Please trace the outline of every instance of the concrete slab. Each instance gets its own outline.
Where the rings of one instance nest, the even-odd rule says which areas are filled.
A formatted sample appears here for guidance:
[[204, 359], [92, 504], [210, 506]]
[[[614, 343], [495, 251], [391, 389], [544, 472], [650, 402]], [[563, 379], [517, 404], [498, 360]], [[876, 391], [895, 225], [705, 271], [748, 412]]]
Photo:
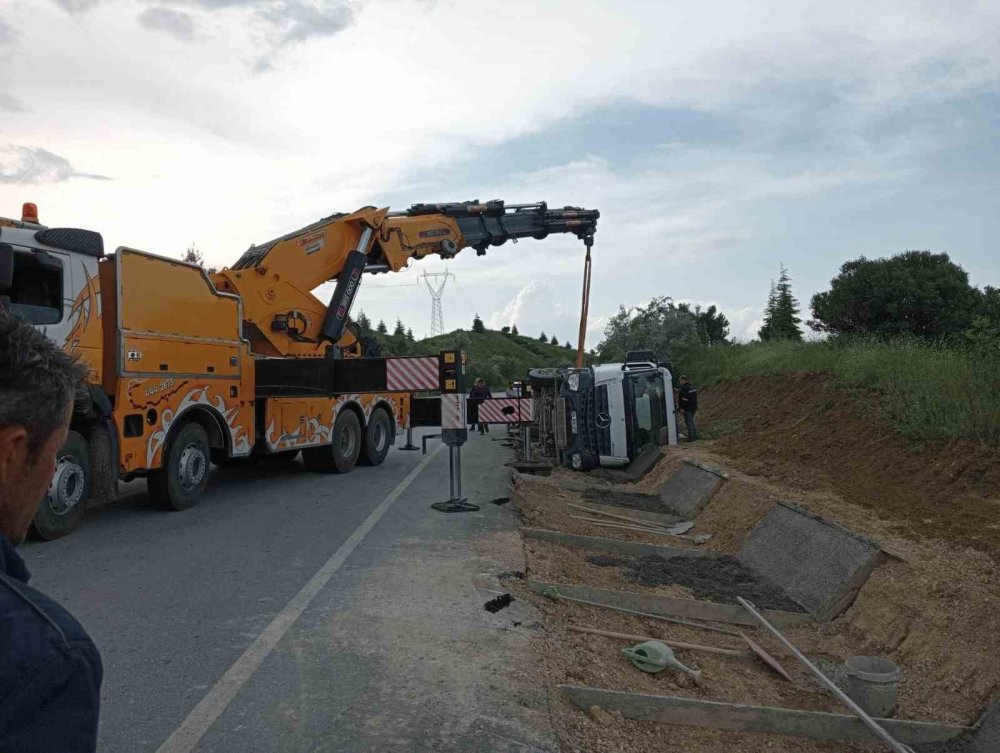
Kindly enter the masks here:
[[976, 727], [955, 738], [943, 743], [933, 743], [925, 745], [919, 745], [916, 749], [917, 753], [997, 753], [1000, 749], [1000, 701], [990, 706], [979, 720]]
[[[560, 685], [559, 690], [577, 707], [584, 711], [595, 705], [605, 710], [621, 712], [624, 718], [746, 732], [758, 732], [826, 740], [853, 742], [870, 742], [878, 739], [857, 716], [707, 701], [673, 696], [655, 696], [585, 687]], [[928, 722], [878, 718], [877, 722], [901, 743], [910, 744], [947, 741], [970, 730], [966, 727]]]
[[[585, 586], [528, 580], [526, 584], [534, 591], [542, 594], [547, 588], [554, 587], [564, 596], [596, 602], [610, 606], [669, 617], [681, 617], [743, 625], [757, 625], [756, 621], [740, 606], [650, 594], [593, 588]], [[796, 613], [777, 610], [759, 610], [776, 627], [789, 627], [815, 622], [812, 617], [804, 613]]]
[[721, 472], [686, 460], [679, 470], [660, 487], [659, 496], [666, 508], [686, 519], [692, 519], [706, 506], [725, 480]]
[[664, 456], [661, 448], [653, 445], [648, 445], [641, 452], [629, 465], [623, 468], [599, 468], [589, 472], [589, 476], [599, 478], [618, 483], [635, 483], [644, 477]]
[[742, 563], [779, 587], [821, 621], [833, 619], [849, 606], [874, 569], [886, 559], [879, 545], [838, 524], [810, 513], [791, 503], [780, 503], [759, 521], [747, 537], [738, 556]]
[[522, 533], [525, 538], [545, 541], [570, 547], [637, 556], [655, 555], [667, 558], [679, 556], [701, 557], [710, 556], [708, 552], [693, 549], [620, 540], [610, 538], [579, 535], [544, 529], [523, 528]]

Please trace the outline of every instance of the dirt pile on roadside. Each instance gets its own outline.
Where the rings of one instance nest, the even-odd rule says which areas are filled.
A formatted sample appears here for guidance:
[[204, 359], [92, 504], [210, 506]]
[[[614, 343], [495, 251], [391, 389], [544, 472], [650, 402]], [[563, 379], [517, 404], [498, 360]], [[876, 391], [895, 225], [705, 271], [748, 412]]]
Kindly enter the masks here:
[[718, 437], [711, 445], [713, 452], [725, 457], [727, 464], [748, 474], [779, 482], [791, 492], [831, 490], [844, 500], [869, 509], [908, 538], [949, 540], [1000, 556], [1000, 465], [997, 448], [966, 440], [916, 442], [901, 436], [880, 413], [871, 394], [845, 389], [823, 374], [795, 374], [744, 378], [703, 388], [699, 416], [705, 435]]

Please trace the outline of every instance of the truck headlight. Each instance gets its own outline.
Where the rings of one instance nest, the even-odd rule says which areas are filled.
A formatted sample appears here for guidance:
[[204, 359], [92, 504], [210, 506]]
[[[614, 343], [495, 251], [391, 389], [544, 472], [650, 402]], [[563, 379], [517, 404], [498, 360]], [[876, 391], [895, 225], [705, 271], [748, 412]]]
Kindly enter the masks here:
[[578, 434], [578, 426], [577, 411], [570, 411], [570, 426], [571, 434], [575, 435]]
[[568, 376], [566, 381], [568, 386], [571, 391], [578, 391], [579, 387], [580, 377], [578, 373], [573, 373]]

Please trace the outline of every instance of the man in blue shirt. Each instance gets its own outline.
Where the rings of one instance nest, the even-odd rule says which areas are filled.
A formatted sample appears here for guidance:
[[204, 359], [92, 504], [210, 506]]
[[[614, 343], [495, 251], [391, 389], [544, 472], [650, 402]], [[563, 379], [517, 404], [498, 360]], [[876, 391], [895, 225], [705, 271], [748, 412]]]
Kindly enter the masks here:
[[80, 624], [54, 601], [27, 585], [30, 574], [14, 547], [24, 540], [33, 516], [52, 479], [58, 454], [67, 434], [75, 396], [85, 383], [86, 369], [32, 327], [0, 311], [0, 751], [7, 753], [92, 753], [96, 748], [102, 668], [99, 652]]
[[697, 429], [695, 423], [695, 413], [698, 407], [697, 396], [697, 388], [689, 380], [687, 376], [680, 376], [681, 385], [678, 395], [678, 410], [683, 412], [687, 433], [687, 438], [690, 443], [698, 439]]

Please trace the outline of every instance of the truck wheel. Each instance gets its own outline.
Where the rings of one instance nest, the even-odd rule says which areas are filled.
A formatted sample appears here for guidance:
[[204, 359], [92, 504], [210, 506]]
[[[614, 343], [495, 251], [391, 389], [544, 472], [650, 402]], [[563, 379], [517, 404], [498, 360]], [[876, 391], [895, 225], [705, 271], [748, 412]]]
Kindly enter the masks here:
[[92, 483], [92, 470], [88, 446], [83, 436], [75, 431], [69, 431], [65, 442], [58, 455], [55, 472], [49, 490], [41, 502], [32, 523], [31, 532], [33, 536], [46, 541], [54, 540], [69, 534], [78, 526], [83, 516], [85, 504], [90, 495]]
[[207, 484], [209, 473], [211, 452], [206, 432], [199, 424], [191, 422], [183, 425], [170, 442], [165, 452], [165, 459], [162, 467], [150, 473], [147, 479], [147, 488], [150, 496], [157, 504], [165, 509], [179, 511], [192, 507], [197, 503]]
[[378, 466], [383, 462], [389, 451], [392, 428], [392, 422], [386, 410], [380, 407], [375, 409], [372, 413], [365, 433], [365, 437], [360, 458], [362, 464], [370, 466]]
[[303, 449], [302, 454], [306, 468], [313, 472], [328, 473], [346, 473], [353, 469], [357, 462], [361, 450], [362, 434], [359, 421], [356, 414], [351, 410], [342, 410], [335, 423], [331, 436], [331, 444]]

